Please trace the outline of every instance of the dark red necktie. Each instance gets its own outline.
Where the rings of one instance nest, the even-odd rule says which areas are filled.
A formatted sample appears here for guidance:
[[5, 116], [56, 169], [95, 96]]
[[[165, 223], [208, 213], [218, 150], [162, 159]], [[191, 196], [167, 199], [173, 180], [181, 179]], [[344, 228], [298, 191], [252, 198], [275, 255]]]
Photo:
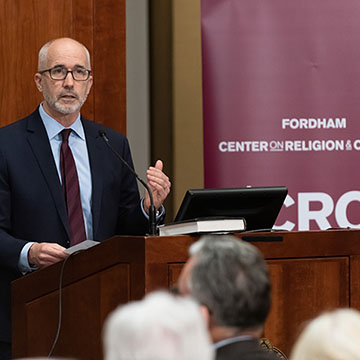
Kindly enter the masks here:
[[69, 135], [72, 130], [70, 129], [64, 129], [62, 132], [62, 141], [60, 155], [60, 166], [64, 193], [67, 206], [70, 229], [70, 245], [72, 246], [86, 240], [86, 234], [82, 210], [78, 177], [75, 162], [70, 148], [68, 142]]

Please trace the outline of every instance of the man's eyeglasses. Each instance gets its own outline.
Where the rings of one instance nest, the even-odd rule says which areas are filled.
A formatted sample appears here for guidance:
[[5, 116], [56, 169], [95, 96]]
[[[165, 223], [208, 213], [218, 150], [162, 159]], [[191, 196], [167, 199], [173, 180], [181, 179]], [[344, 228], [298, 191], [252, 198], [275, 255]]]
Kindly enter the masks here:
[[79, 81], [84, 81], [88, 80], [91, 72], [92, 71], [81, 67], [80, 67], [70, 70], [62, 66], [57, 66], [50, 69], [39, 71], [40, 75], [46, 72], [49, 72], [50, 78], [54, 80], [65, 80], [69, 72], [72, 76], [74, 80]]

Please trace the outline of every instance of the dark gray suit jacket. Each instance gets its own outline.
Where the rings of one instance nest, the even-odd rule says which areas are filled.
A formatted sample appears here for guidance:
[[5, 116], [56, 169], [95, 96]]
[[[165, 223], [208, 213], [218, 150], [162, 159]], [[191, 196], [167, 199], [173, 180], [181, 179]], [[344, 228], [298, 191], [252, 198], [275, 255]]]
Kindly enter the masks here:
[[235, 342], [221, 347], [216, 350], [216, 360], [279, 360], [279, 357], [274, 353], [267, 351], [261, 347], [258, 340], [254, 339], [250, 340], [244, 340]]
[[[18, 267], [18, 260], [22, 248], [28, 241], [57, 243], [65, 247], [69, 247], [69, 227], [65, 200], [47, 134], [37, 109], [30, 116], [0, 129], [0, 291], [0, 341], [10, 341], [10, 282], [21, 276]], [[93, 233], [94, 240], [101, 241], [117, 234], [127, 234], [144, 235], [148, 229], [148, 222], [141, 210], [139, 194], [135, 177], [130, 172], [109, 149], [98, 133], [100, 129], [105, 131], [113, 147], [132, 165], [131, 155], [127, 139], [120, 133], [85, 119], [81, 119], [85, 131], [92, 178], [92, 199]]]

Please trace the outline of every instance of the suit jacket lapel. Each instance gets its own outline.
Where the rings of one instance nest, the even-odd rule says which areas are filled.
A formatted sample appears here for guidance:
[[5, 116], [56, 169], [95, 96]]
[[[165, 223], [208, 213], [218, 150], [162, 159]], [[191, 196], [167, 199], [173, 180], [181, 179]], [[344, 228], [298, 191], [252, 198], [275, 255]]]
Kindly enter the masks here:
[[85, 133], [90, 164], [92, 181], [92, 205], [93, 227], [93, 238], [96, 239], [96, 235], [98, 231], [101, 209], [101, 204], [103, 185], [102, 161], [101, 157], [102, 151], [101, 145], [102, 139], [98, 133], [98, 128], [95, 123], [88, 120], [82, 118], [82, 121]]
[[29, 118], [27, 126], [28, 136], [28, 141], [41, 170], [56, 206], [60, 218], [69, 236], [69, 229], [67, 213], [65, 200], [61, 184], [58, 175], [47, 134], [38, 111], [37, 109]]

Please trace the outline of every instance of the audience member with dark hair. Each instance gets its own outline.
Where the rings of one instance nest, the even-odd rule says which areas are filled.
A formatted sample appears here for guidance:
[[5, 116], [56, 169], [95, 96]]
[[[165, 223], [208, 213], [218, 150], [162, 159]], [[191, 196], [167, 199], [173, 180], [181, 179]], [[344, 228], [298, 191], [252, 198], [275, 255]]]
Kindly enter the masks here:
[[263, 327], [271, 305], [271, 286], [267, 266], [261, 253], [253, 246], [232, 236], [205, 236], [190, 247], [190, 258], [184, 267], [179, 279], [179, 289], [182, 294], [190, 294], [206, 309], [209, 320], [209, 329], [216, 351], [216, 360], [223, 360], [240, 359], [245, 360], [261, 359], [266, 360], [278, 359], [275, 354], [268, 352], [259, 345], [259, 339], [263, 332]]
[[148, 295], [143, 300], [134, 302], [121, 306], [108, 316], [104, 328], [104, 348], [105, 360], [214, 360], [214, 353], [206, 327], [206, 323], [201, 313], [200, 306], [190, 298], [177, 297], [165, 292], [156, 292]]
[[325, 313], [314, 319], [306, 326], [294, 346], [290, 359], [293, 360], [360, 360], [360, 312], [353, 309], [339, 309], [334, 311]]

